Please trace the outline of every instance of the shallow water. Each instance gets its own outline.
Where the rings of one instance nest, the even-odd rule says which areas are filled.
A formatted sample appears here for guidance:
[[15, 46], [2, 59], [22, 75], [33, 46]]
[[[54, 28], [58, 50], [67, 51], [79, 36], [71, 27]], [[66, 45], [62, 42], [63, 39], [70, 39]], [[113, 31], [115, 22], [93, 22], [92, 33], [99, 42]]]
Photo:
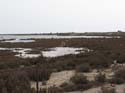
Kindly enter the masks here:
[[86, 48], [80, 48], [66, 47], [55, 47], [53, 48], [49, 48], [48, 51], [41, 51], [41, 54], [37, 54], [29, 53], [31, 54], [27, 53], [33, 50], [30, 48], [0, 48], [0, 50], [9, 50], [13, 52], [14, 52], [18, 53], [15, 55], [16, 57], [25, 58], [34, 58], [39, 57], [42, 53], [44, 57], [51, 57], [49, 58], [55, 57], [67, 55], [72, 54], [78, 54], [82, 52], [88, 51], [89, 53], [90, 50]]
[[43, 51], [42, 53], [44, 57], [55, 57], [67, 55], [72, 54], [79, 54], [80, 52], [84, 52], [86, 49], [87, 51], [89, 50], [84, 48], [80, 48], [66, 47], [57, 47], [53, 48], [50, 48], [49, 51]]
[[116, 37], [110, 36], [64, 36], [50, 35], [0, 35], [0, 40], [5, 40], [2, 42], [8, 42], [13, 43], [17, 42], [15, 43], [20, 42], [34, 42], [36, 41], [32, 39], [53, 39], [51, 38], [57, 39], [70, 38], [121, 38], [118, 36], [114, 36]]
[[16, 43], [21, 42], [19, 43], [23, 42], [25, 43], [30, 42], [35, 42], [35, 40], [23, 40], [19, 39], [16, 39], [12, 40], [6, 40], [2, 42]]
[[24, 58], [35, 58], [40, 56], [42, 54], [29, 54], [28, 52], [33, 50], [29, 48], [0, 48], [0, 50], [10, 50], [10, 51], [18, 53], [19, 54], [14, 55], [17, 57]]

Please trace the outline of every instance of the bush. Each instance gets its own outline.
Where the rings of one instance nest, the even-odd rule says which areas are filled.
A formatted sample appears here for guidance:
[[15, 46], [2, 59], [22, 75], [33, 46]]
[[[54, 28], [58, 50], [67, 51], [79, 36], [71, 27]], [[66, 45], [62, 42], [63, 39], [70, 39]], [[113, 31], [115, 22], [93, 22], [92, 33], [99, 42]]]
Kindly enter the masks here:
[[88, 56], [88, 62], [92, 68], [100, 69], [109, 67], [111, 65], [112, 59], [108, 57], [107, 57], [102, 53], [97, 51], [95, 52], [91, 55], [90, 56], [89, 58]]
[[76, 67], [76, 71], [81, 72], [89, 72], [90, 70], [90, 65], [88, 64], [82, 64]]
[[125, 71], [125, 68], [123, 68], [115, 72], [115, 74], [112, 80], [112, 83], [121, 84], [121, 83], [125, 83], [125, 73], [124, 75]]
[[108, 86], [103, 86], [102, 88], [101, 86], [102, 93], [116, 93], [116, 89], [114, 87]]
[[83, 84], [78, 84], [68, 83], [64, 83], [59, 87], [61, 87], [63, 91], [67, 92], [78, 91], [82, 91], [88, 89], [92, 87], [92, 84], [91, 83]]
[[117, 62], [122, 64], [125, 63], [125, 54], [123, 53], [124, 54], [120, 54], [117, 59]]
[[[63, 90], [62, 89], [58, 87], [53, 86], [48, 88], [49, 93], [63, 93]], [[40, 89], [39, 93], [48, 93], [46, 88], [41, 88], [43, 89]], [[35, 91], [34, 93], [36, 93]]]
[[95, 78], [96, 81], [100, 83], [104, 83], [106, 81], [106, 77], [105, 74], [99, 73]]
[[63, 90], [64, 91], [66, 92], [67, 90], [67, 92], [74, 91], [75, 87], [74, 89], [75, 85], [71, 83], [65, 83], [67, 82], [64, 83], [60, 86]]
[[74, 74], [76, 75], [72, 77], [71, 80], [74, 84], [88, 84], [89, 80], [88, 82], [87, 77], [82, 74]]
[[37, 81], [37, 80], [40, 81], [44, 81], [48, 80], [51, 74], [51, 71], [49, 69], [43, 68], [37, 67], [39, 68], [33, 68], [29, 71], [27, 72], [29, 72], [28, 75], [30, 79], [30, 80]]
[[22, 71], [9, 71], [7, 72], [1, 73], [0, 76], [1, 76], [0, 79], [0, 93], [31, 93], [30, 84], [30, 82], [26, 72]]
[[69, 83], [65, 82], [61, 84], [60, 87], [65, 87], [69, 85]]

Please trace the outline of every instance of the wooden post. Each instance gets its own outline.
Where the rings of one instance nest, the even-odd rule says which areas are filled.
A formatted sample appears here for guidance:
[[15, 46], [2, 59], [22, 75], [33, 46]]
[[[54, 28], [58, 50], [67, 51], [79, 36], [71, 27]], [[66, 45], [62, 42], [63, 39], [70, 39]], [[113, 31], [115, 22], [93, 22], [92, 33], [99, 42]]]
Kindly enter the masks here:
[[47, 84], [46, 87], [46, 93], [49, 93], [48, 86]]
[[39, 93], [39, 83], [37, 79], [36, 84], [36, 89], [37, 93]]
[[36, 66], [36, 93], [39, 93], [39, 78], [38, 67], [38, 63]]

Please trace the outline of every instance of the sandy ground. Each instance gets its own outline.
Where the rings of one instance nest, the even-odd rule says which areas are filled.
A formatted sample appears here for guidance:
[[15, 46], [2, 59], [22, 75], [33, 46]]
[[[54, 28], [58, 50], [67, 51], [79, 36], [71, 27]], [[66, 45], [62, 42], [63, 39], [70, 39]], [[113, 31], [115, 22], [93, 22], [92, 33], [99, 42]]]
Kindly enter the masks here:
[[[96, 76], [100, 73], [96, 70], [93, 70], [93, 71], [85, 73], [83, 73], [87, 78], [89, 81], [94, 81]], [[107, 79], [111, 79], [114, 74], [115, 73], [111, 70], [113, 69], [108, 69], [101, 71], [102, 74], [106, 74], [105, 75]]]
[[[48, 87], [53, 86], [59, 87], [60, 85], [66, 82], [69, 82], [70, 78], [75, 75], [75, 71], [73, 70], [69, 71], [64, 71], [52, 73], [49, 80], [47, 82]], [[98, 70], [94, 70], [91, 72], [85, 73], [81, 73], [84, 74], [86, 76], [89, 81], [91, 81], [95, 80], [96, 75], [97, 75], [100, 73], [96, 71]], [[109, 78], [107, 79], [111, 78], [114, 73], [110, 70], [112, 69], [108, 69], [101, 72], [106, 74], [106, 78]], [[33, 88], [37, 87], [36, 86], [35, 82], [31, 82], [31, 87]], [[39, 84], [40, 88], [43, 88], [47, 86], [43, 86], [41, 81]]]
[[69, 82], [70, 78], [75, 75], [75, 71], [60, 71], [62, 72], [53, 73], [50, 78], [47, 82], [47, 85], [51, 86], [55, 85], [53, 86], [57, 86], [57, 87], [66, 82]]
[[[39, 83], [39, 86], [40, 88], [44, 88], [54, 86], [58, 87], [62, 84], [66, 82], [69, 82], [70, 78], [75, 75], [75, 71], [73, 70], [69, 70], [71, 71], [64, 71], [52, 73], [49, 80], [45, 83], [47, 83], [47, 87], [46, 85], [42, 85], [42, 82]], [[86, 76], [89, 81], [93, 81], [94, 80], [96, 75], [100, 74], [99, 73], [97, 70], [93, 70], [93, 71], [86, 73], [81, 73], [84, 74]], [[92, 88], [83, 92], [75, 91], [77, 92], [68, 92], [71, 93], [102, 93], [100, 91], [102, 90], [100, 88], [102, 87], [98, 87], [96, 88]], [[105, 74], [107, 79], [111, 79], [114, 74], [114, 70], [110, 69], [106, 69], [100, 72]], [[121, 85], [117, 85], [115, 86], [116, 88], [117, 93], [125, 93], [124, 90], [125, 92], [125, 84]], [[35, 88], [36, 90], [36, 83], [35, 82], [31, 82], [31, 88]]]
[[[43, 86], [41, 81], [39, 84], [39, 87], [42, 88], [48, 87], [55, 86], [59, 87], [60, 85], [66, 82], [69, 82], [70, 79], [73, 75], [74, 77], [75, 71], [71, 70], [73, 71], [64, 71], [53, 73], [51, 74], [50, 78], [47, 82], [47, 86]], [[31, 84], [31, 88], [35, 88], [36, 90], [36, 83], [32, 81]]]
[[[54, 86], [58, 87], [62, 84], [66, 82], [69, 82], [70, 78], [75, 75], [75, 71], [73, 70], [69, 71], [64, 71], [52, 73], [49, 80], [47, 82], [47, 86], [43, 85], [42, 86], [42, 82], [39, 82], [39, 87], [42, 88]], [[95, 80], [96, 75], [100, 74], [95, 70], [91, 71], [93, 72], [85, 73], [83, 73], [87, 78], [90, 82], [91, 81]], [[108, 69], [101, 72], [104, 73], [105, 73], [107, 78], [111, 78], [114, 73], [110, 70], [112, 69]], [[31, 82], [31, 86], [32, 88], [36, 88], [36, 83], [35, 82]]]

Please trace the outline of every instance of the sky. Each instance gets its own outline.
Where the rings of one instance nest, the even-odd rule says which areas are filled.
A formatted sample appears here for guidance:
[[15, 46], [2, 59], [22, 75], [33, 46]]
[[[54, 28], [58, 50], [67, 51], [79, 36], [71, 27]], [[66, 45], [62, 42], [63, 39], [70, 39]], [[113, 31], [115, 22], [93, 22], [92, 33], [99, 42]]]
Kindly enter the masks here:
[[59, 32], [110, 32], [120, 30], [125, 31], [125, 0], [0, 0], [0, 34], [7, 33], [40, 33]]

